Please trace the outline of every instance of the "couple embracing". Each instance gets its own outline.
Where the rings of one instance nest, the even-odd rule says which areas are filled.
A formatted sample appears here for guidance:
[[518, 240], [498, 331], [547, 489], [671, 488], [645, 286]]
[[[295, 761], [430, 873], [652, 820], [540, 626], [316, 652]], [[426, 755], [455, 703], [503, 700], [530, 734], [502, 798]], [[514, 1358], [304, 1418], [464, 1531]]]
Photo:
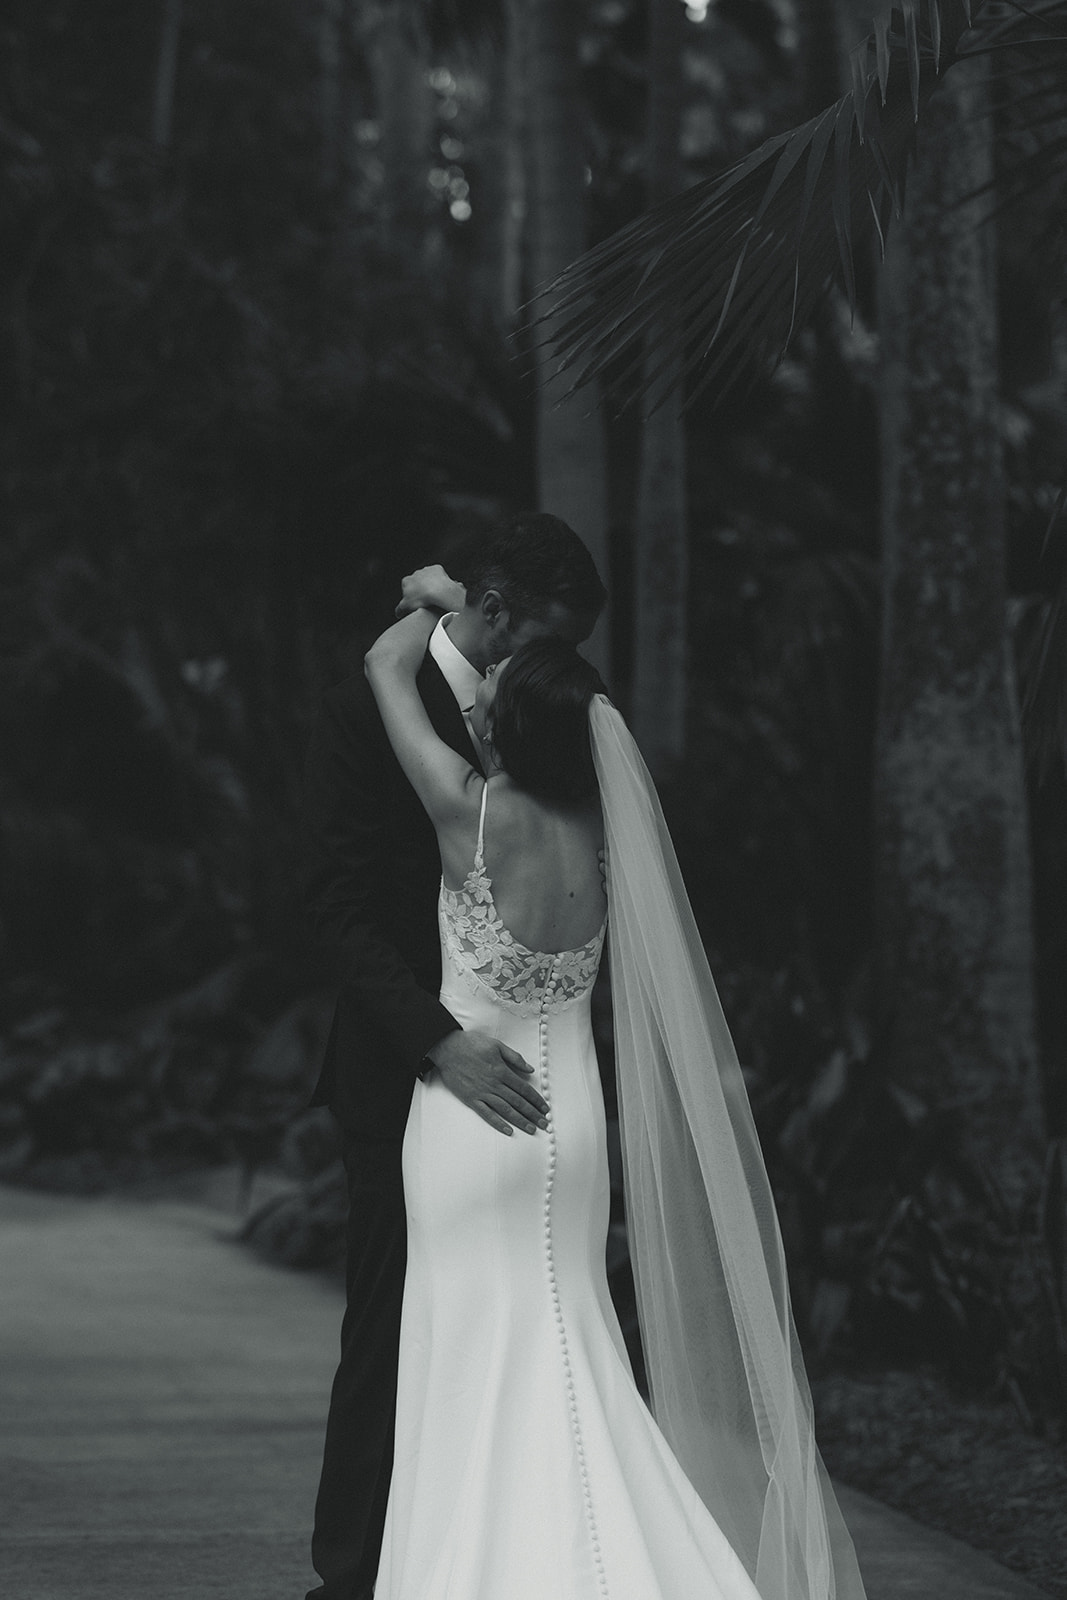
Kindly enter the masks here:
[[[312, 1549], [321, 1600], [679, 1600], [863, 1600], [854, 1554], [815, 1445], [807, 1383], [792, 1321], [780, 1234], [740, 1071], [652, 783], [625, 724], [576, 646], [592, 632], [605, 593], [585, 546], [558, 518], [533, 514], [506, 522], [467, 559], [461, 585], [434, 568], [405, 581], [404, 615], [369, 650], [364, 672], [327, 693], [308, 757], [307, 806], [311, 907], [320, 934], [343, 952], [342, 986], [316, 1098], [340, 1120], [351, 1207], [341, 1360], [332, 1392]], [[652, 1411], [637, 1390], [605, 1277], [609, 1187], [604, 1109], [590, 1020], [591, 992], [605, 947], [610, 961], [628, 1231]]]

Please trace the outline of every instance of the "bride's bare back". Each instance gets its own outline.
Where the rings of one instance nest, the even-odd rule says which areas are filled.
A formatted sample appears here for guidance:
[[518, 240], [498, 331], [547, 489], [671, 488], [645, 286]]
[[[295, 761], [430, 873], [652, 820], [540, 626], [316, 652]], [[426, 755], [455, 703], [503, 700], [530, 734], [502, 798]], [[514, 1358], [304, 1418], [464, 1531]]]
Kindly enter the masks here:
[[[603, 828], [599, 804], [563, 807], [540, 799], [518, 788], [508, 776], [499, 773], [488, 781], [483, 856], [498, 914], [512, 937], [529, 949], [545, 953], [579, 949], [595, 937], [604, 921], [606, 902], [599, 857], [603, 844]], [[474, 862], [481, 798], [480, 787], [470, 815], [438, 829], [445, 883], [452, 889], [461, 888]]]

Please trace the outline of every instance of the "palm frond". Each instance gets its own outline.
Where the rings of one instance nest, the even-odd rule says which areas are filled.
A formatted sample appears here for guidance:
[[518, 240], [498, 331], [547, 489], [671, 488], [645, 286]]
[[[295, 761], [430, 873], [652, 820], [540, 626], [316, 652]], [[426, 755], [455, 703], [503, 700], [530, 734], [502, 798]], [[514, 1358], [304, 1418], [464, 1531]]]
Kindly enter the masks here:
[[[881, 239], [902, 201], [908, 157], [924, 108], [944, 72], [974, 55], [999, 51], [1028, 99], [1011, 102], [1017, 124], [1030, 116], [1035, 127], [1052, 126], [1051, 108], [1041, 100], [1033, 75], [1060, 61], [1067, 47], [1067, 0], [994, 0], [971, 24], [969, 0], [904, 0], [883, 13], [852, 57], [852, 88], [835, 103], [808, 122], [773, 137], [737, 164], [653, 209], [576, 261], [539, 297], [544, 309], [532, 328], [576, 389], [610, 369], [614, 392], [654, 407], [681, 385], [690, 401], [714, 383], [720, 395], [778, 362], [836, 274], [855, 303], [854, 249], [874, 228]], [[1033, 171], [1067, 170], [1062, 138], [1052, 138], [1032, 160]], [[660, 331], [654, 362], [643, 362], [645, 336], [652, 326]]]
[[673, 326], [679, 329], [682, 348], [662, 349], [649, 377], [679, 361], [683, 381], [703, 365], [700, 382], [734, 379], [739, 348], [755, 366], [774, 360], [806, 317], [838, 266], [853, 290], [852, 242], [874, 213], [882, 227], [901, 198], [896, 175], [912, 136], [911, 101], [899, 96], [881, 109], [871, 83], [867, 83], [861, 145], [853, 94], [797, 129], [773, 139], [721, 177], [682, 194], [621, 231], [568, 270], [556, 286], [551, 343], [577, 389], [612, 363], [614, 386], [639, 380], [644, 333], [669, 309]]

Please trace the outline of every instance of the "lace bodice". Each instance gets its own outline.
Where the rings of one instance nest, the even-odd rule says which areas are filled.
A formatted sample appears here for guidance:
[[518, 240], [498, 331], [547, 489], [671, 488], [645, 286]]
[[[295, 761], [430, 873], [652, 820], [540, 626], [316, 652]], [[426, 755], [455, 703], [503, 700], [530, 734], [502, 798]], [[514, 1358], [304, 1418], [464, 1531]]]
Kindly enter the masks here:
[[492, 883], [484, 863], [484, 827], [488, 784], [483, 789], [476, 851], [473, 865], [459, 891], [447, 887], [442, 878], [439, 901], [439, 916], [443, 948], [448, 962], [474, 991], [490, 991], [494, 1000], [510, 1009], [528, 1014], [557, 1010], [585, 996], [595, 981], [603, 948], [606, 920], [594, 938], [579, 948], [554, 953], [534, 951], [517, 941], [501, 920], [493, 898]]

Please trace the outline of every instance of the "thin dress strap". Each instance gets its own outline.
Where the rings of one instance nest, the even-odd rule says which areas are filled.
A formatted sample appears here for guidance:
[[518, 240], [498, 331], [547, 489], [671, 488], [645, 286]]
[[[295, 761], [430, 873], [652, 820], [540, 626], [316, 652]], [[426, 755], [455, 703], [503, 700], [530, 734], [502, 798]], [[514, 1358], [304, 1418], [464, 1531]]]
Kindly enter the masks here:
[[480, 810], [479, 825], [475, 858], [475, 867], [479, 872], [484, 871], [484, 832], [488, 786], [488, 782], [484, 781]]

